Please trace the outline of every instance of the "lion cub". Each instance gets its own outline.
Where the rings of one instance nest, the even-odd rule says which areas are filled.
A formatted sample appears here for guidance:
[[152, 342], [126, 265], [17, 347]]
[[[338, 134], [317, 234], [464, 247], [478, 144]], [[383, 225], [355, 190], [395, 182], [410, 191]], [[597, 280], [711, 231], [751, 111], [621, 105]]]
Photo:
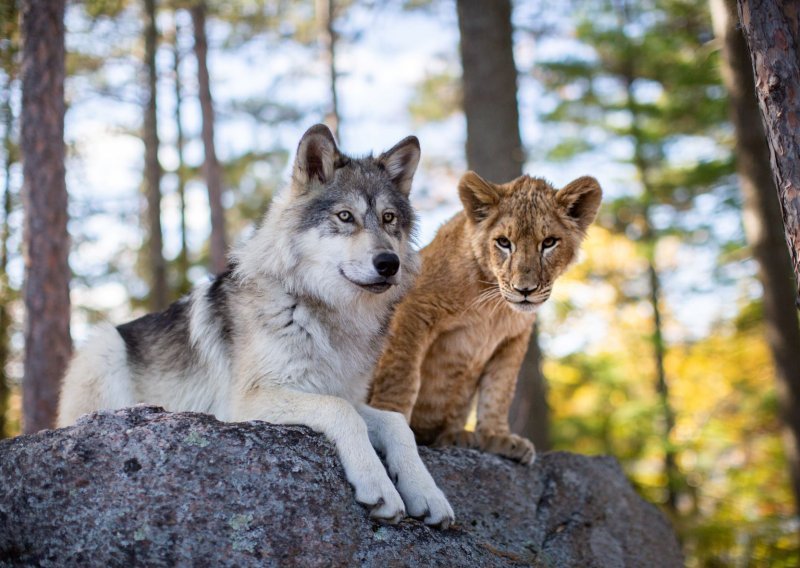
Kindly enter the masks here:
[[[603, 193], [593, 177], [580, 177], [558, 191], [543, 179], [524, 176], [503, 185], [492, 184], [471, 171], [461, 178], [458, 190], [465, 209], [440, 228], [433, 242], [421, 251], [422, 270], [412, 290], [399, 305], [391, 324], [389, 339], [375, 372], [370, 405], [404, 413], [421, 444], [472, 446], [530, 464], [536, 457], [532, 442], [509, 431], [508, 414], [515, 389], [516, 378], [527, 347], [537, 309], [549, 298], [554, 281], [576, 258], [580, 244], [597, 213]], [[477, 431], [464, 431], [464, 426], [477, 393]]]

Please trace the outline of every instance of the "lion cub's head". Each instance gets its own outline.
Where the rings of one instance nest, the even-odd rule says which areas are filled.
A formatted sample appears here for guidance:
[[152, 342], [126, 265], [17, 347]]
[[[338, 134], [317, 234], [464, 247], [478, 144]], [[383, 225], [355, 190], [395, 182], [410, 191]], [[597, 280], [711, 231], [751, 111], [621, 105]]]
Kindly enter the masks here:
[[505, 184], [499, 185], [488, 182], [473, 172], [467, 172], [459, 182], [459, 194], [464, 207], [471, 233], [472, 247], [477, 259], [488, 276], [494, 275], [500, 295], [515, 309], [522, 312], [534, 312], [550, 295], [553, 283], [575, 259], [587, 229], [596, 216], [602, 197], [602, 189], [593, 177], [580, 177], [558, 191], [545, 180], [523, 176]]

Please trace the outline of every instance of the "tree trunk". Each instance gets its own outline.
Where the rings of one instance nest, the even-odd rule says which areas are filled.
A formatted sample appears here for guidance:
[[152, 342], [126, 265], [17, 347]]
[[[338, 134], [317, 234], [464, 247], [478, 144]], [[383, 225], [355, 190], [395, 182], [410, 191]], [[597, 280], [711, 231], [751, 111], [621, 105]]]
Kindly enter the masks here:
[[334, 27], [336, 7], [335, 0], [317, 0], [317, 10], [323, 54], [323, 58], [328, 68], [330, 95], [330, 106], [325, 118], [325, 122], [331, 129], [341, 147], [340, 119], [337, 88], [338, 73], [336, 67], [336, 51], [338, 36]]
[[165, 309], [168, 304], [168, 290], [166, 276], [166, 265], [163, 253], [161, 218], [161, 183], [162, 171], [158, 156], [159, 148], [159, 141], [157, 125], [157, 78], [156, 55], [158, 35], [156, 24], [156, 11], [155, 0], [144, 0], [145, 8], [145, 61], [148, 77], [148, 100], [145, 111], [144, 123], [145, 167], [148, 231], [148, 259], [151, 280], [150, 305], [153, 312]]
[[648, 299], [653, 315], [653, 329], [651, 337], [655, 375], [655, 387], [662, 413], [663, 429], [661, 433], [664, 452], [664, 474], [666, 482], [666, 506], [673, 512], [677, 511], [677, 507], [680, 488], [680, 474], [677, 464], [677, 452], [672, 443], [672, 434], [676, 417], [670, 401], [670, 391], [664, 363], [666, 352], [666, 347], [663, 336], [663, 327], [661, 307], [661, 277], [656, 263], [655, 250], [658, 240], [651, 218], [651, 208], [654, 202], [654, 190], [650, 175], [652, 164], [647, 161], [643, 140], [645, 136], [640, 127], [641, 122], [633, 85], [636, 79], [635, 70], [635, 59], [627, 61], [629, 74], [625, 77], [626, 97], [626, 106], [631, 118], [631, 135], [634, 147], [632, 161], [639, 177], [643, 193], [641, 205], [642, 239], [646, 249], [647, 275], [649, 292]]
[[[504, 183], [521, 175], [525, 156], [520, 136], [517, 97], [517, 72], [513, 55], [513, 31], [511, 17], [512, 8], [509, 0], [495, 0], [488, 2], [477, 0], [457, 0], [457, 8], [460, 36], [460, 49], [463, 72], [464, 109], [467, 123], [466, 154], [469, 168], [493, 182]], [[536, 400], [529, 397], [543, 397], [546, 392], [540, 362], [541, 357], [535, 328], [520, 373], [510, 421], [518, 430], [513, 430], [531, 439], [542, 448], [548, 448], [549, 444], [546, 426], [549, 419], [545, 400]], [[538, 412], [537, 416], [525, 415], [529, 412]]]
[[211, 217], [210, 262], [213, 274], [220, 274], [227, 269], [226, 251], [227, 253], [224, 209], [222, 202], [223, 185], [222, 172], [216, 153], [214, 139], [214, 113], [207, 62], [206, 14], [207, 8], [205, 1], [201, 0], [193, 5], [190, 10], [194, 27], [195, 51], [197, 61], [198, 85], [202, 116], [202, 137], [205, 151], [204, 172], [208, 189], [209, 204]]
[[179, 297], [189, 292], [192, 287], [188, 276], [189, 264], [189, 259], [187, 239], [186, 210], [186, 168], [184, 156], [185, 139], [182, 122], [182, 110], [183, 98], [182, 79], [180, 71], [181, 55], [179, 44], [179, 27], [176, 20], [175, 24], [173, 49], [175, 97], [175, 112], [174, 117], [176, 128], [176, 151], [178, 159], [177, 178], [177, 189], [179, 200], [180, 230], [181, 244], [177, 265], [179, 274], [176, 295]]
[[3, 158], [4, 184], [2, 201], [3, 217], [3, 223], [0, 229], [0, 439], [9, 435], [8, 420], [8, 403], [10, 391], [10, 378], [7, 373], [7, 367], [10, 355], [10, 331], [11, 323], [9, 311], [12, 295], [7, 271], [9, 252], [9, 244], [10, 230], [9, 219], [12, 209], [11, 167], [14, 161], [12, 134], [13, 130], [14, 118], [11, 102], [11, 92], [13, 81], [13, 75], [9, 74], [4, 91], [2, 110], [2, 121], [4, 125], [3, 146]]
[[735, 130], [737, 167], [744, 204], [744, 224], [746, 235], [759, 266], [759, 277], [763, 286], [763, 299], [767, 337], [775, 367], [784, 431], [784, 442], [797, 507], [800, 511], [800, 378], [800, 328], [797, 311], [791, 308], [795, 300], [790, 257], [786, 248], [780, 204], [776, 194], [770, 162], [770, 155], [756, 97], [750, 56], [745, 39], [737, 26], [736, 0], [711, 0], [712, 14], [716, 34], [721, 42], [723, 59], [722, 76], [729, 94], [730, 118]]
[[[739, 0], [739, 13], [743, 31], [750, 49], [757, 96], [765, 124], [773, 175], [780, 202], [785, 229], [785, 238], [790, 254], [795, 277], [795, 303], [800, 307], [800, 88], [800, 11], [796, 2], [773, 0]], [[795, 399], [800, 395], [800, 381], [793, 392]]]
[[25, 212], [24, 242], [26, 267], [24, 297], [26, 311], [23, 392], [23, 412], [24, 432], [29, 433], [54, 426], [60, 382], [68, 364], [71, 352], [69, 283], [70, 279], [67, 198], [65, 179], [64, 114], [65, 110], [64, 93], [65, 63], [64, 24], [65, 0], [24, 0], [21, 9], [22, 67], [21, 152], [23, 164], [23, 200]]
[[511, 12], [510, 0], [499, 0], [488, 2], [477, 0], [458, 0], [457, 5], [460, 35], [460, 48], [463, 72], [463, 89], [464, 107], [467, 123], [466, 149], [468, 166], [482, 176], [495, 183], [504, 183], [521, 175], [525, 156], [520, 137], [517, 97], [517, 72], [513, 56]]
[[[648, 251], [648, 277], [650, 292], [649, 300], [653, 314], [653, 351], [656, 374], [656, 391], [658, 395], [664, 424], [663, 434], [664, 454], [664, 468], [667, 486], [667, 507], [673, 511], [677, 511], [679, 490], [679, 472], [677, 466], [677, 454], [672, 444], [672, 434], [675, 424], [675, 416], [670, 401], [670, 393], [664, 363], [666, 351], [663, 335], [663, 325], [661, 311], [661, 287], [660, 276], [655, 263], [655, 240], [651, 238], [651, 242], [647, 243]], [[648, 213], [648, 225], [650, 224]]]

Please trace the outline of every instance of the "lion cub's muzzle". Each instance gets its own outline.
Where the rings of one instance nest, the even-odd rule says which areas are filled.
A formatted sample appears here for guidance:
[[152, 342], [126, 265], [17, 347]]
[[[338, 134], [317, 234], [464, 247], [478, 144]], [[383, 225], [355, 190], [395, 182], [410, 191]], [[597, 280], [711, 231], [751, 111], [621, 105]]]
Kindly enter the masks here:
[[534, 311], [544, 303], [549, 297], [552, 289], [552, 285], [542, 286], [538, 285], [518, 285], [507, 287], [503, 295], [504, 299], [516, 309], [519, 311], [526, 312]]

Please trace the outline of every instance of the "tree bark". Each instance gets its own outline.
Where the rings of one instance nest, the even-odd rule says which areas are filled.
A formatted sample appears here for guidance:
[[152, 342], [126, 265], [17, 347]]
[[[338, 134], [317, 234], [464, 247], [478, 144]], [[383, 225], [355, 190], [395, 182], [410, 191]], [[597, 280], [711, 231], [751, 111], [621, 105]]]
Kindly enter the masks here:
[[[513, 55], [512, 7], [510, 0], [495, 0], [488, 2], [477, 0], [458, 0], [457, 4], [463, 77], [464, 109], [467, 125], [466, 151], [468, 167], [493, 182], [504, 183], [521, 175], [525, 157], [520, 134], [517, 95], [517, 72]], [[516, 432], [529, 438], [542, 449], [550, 447], [546, 425], [549, 421], [546, 400], [535, 400], [545, 395], [546, 389], [541, 367], [537, 333], [534, 329], [524, 363], [521, 368], [510, 420]]]
[[145, 10], [145, 64], [147, 71], [148, 100], [145, 110], [143, 135], [145, 148], [145, 175], [146, 183], [148, 243], [148, 262], [150, 269], [151, 286], [150, 295], [150, 306], [153, 311], [160, 311], [167, 307], [169, 298], [166, 274], [166, 265], [163, 253], [161, 218], [161, 185], [162, 169], [158, 158], [159, 142], [157, 123], [157, 78], [156, 55], [158, 35], [156, 20], [156, 0], [144, 0]]
[[744, 36], [737, 27], [738, 20], [736, 0], [711, 0], [712, 15], [716, 34], [721, 43], [723, 59], [722, 76], [729, 95], [730, 118], [735, 130], [737, 168], [743, 200], [745, 233], [759, 267], [759, 277], [762, 282], [766, 335], [774, 363], [784, 429], [783, 438], [797, 507], [800, 511], [800, 387], [800, 328], [797, 311], [791, 308], [796, 299], [790, 257], [786, 248], [781, 210], [770, 165], [770, 154], [758, 105], [750, 55]]
[[317, 0], [317, 10], [323, 54], [323, 58], [328, 69], [330, 96], [330, 106], [324, 122], [331, 128], [336, 139], [341, 147], [340, 118], [337, 88], [338, 74], [336, 66], [336, 52], [338, 36], [334, 26], [336, 9], [335, 0]]
[[176, 128], [176, 151], [178, 159], [177, 178], [177, 189], [179, 200], [180, 230], [181, 246], [177, 262], [179, 275], [176, 295], [179, 297], [189, 292], [192, 287], [188, 276], [189, 264], [189, 258], [187, 238], [186, 209], [186, 168], [184, 156], [185, 138], [182, 122], [182, 112], [183, 96], [182, 79], [180, 70], [181, 56], [179, 41], [179, 27], [176, 20], [174, 32], [173, 51], [175, 98], [175, 110], [174, 117]]
[[23, 414], [24, 432], [29, 433], [54, 426], [60, 382], [69, 361], [71, 352], [69, 283], [70, 279], [67, 195], [65, 180], [64, 114], [65, 110], [64, 93], [65, 63], [64, 24], [65, 0], [24, 0], [21, 9], [22, 65], [21, 152], [23, 164], [23, 201], [25, 212], [24, 242], [25, 246], [25, 276], [24, 299], [26, 309], [23, 393]]
[[190, 9], [194, 30], [197, 65], [199, 95], [202, 114], [202, 137], [205, 151], [204, 172], [207, 183], [211, 222], [210, 257], [211, 270], [215, 274], [221, 274], [227, 267], [226, 252], [227, 254], [225, 219], [222, 201], [223, 188], [222, 171], [217, 158], [214, 139], [214, 113], [207, 59], [206, 15], [207, 6], [204, 0], [198, 0]]
[[738, 7], [743, 32], [750, 49], [757, 96], [766, 131], [774, 180], [780, 202], [785, 229], [785, 238], [789, 251], [795, 277], [795, 304], [800, 306], [800, 87], [800, 8], [797, 2], [773, 0], [739, 0]]

